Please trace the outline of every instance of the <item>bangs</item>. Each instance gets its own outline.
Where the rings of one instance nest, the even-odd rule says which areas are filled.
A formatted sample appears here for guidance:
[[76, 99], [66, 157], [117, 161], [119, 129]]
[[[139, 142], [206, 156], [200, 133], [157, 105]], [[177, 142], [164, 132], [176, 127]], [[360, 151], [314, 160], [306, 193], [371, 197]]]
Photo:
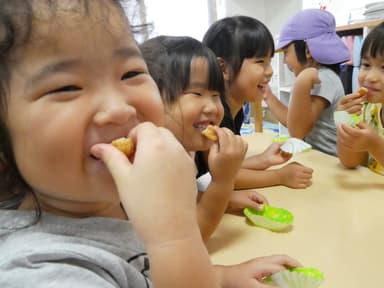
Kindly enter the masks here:
[[190, 85], [190, 81], [193, 61], [198, 58], [202, 58], [207, 64], [207, 75], [208, 79], [206, 79], [206, 89], [219, 92], [223, 96], [225, 89], [223, 75], [215, 55], [206, 46], [202, 46], [200, 42], [186, 41], [175, 47], [169, 56], [170, 60], [169, 71], [170, 81], [174, 84], [169, 88], [170, 99], [176, 100], [178, 95], [182, 94]]
[[223, 75], [219, 65], [215, 56], [213, 53], [207, 53], [206, 58], [208, 66], [208, 90], [216, 91], [220, 93], [223, 97], [225, 93], [225, 89]]
[[255, 58], [274, 57], [275, 47], [273, 37], [267, 27], [261, 22], [254, 18], [246, 16], [235, 16], [221, 19], [214, 23], [210, 27], [203, 37], [203, 43], [213, 50], [216, 56], [222, 58], [229, 64], [233, 74], [232, 79], [236, 78], [239, 72], [245, 58]]
[[382, 58], [384, 59], [384, 23], [382, 23], [369, 33], [364, 41], [361, 51], [361, 59], [368, 57], [377, 58]]
[[269, 57], [273, 57], [275, 49], [274, 41], [270, 32], [265, 29], [261, 25], [255, 29], [250, 30], [246, 29], [242, 30], [239, 29], [236, 36], [235, 43], [239, 43], [238, 51], [240, 56], [241, 54], [243, 58], [250, 58], [257, 57], [255, 58]]

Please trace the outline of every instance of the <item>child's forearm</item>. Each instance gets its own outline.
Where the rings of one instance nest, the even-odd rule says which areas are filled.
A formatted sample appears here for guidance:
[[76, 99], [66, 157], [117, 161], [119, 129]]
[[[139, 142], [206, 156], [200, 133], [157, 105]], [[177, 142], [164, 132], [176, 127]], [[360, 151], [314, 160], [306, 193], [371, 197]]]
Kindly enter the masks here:
[[355, 152], [342, 145], [341, 145], [338, 141], [337, 146], [338, 157], [341, 163], [347, 168], [352, 169], [357, 167], [365, 162], [367, 157], [367, 153], [365, 152]]
[[201, 196], [197, 205], [197, 216], [202, 238], [206, 242], [210, 237], [220, 222], [222, 217], [226, 210], [228, 205], [229, 200], [233, 191], [234, 187], [233, 181], [228, 181], [228, 183], [223, 183], [212, 181], [205, 192], [201, 193]]
[[305, 137], [307, 131], [311, 127], [312, 123], [311, 102], [311, 97], [310, 93], [312, 86], [308, 83], [303, 83], [301, 80], [300, 82], [296, 82], [293, 88], [291, 98], [287, 115], [287, 127], [289, 132], [292, 137], [303, 138]]
[[311, 91], [314, 85], [321, 82], [318, 76], [318, 72], [316, 68], [306, 68], [297, 77], [293, 87], [290, 101], [288, 109], [287, 122], [287, 126], [289, 133], [292, 137], [303, 138], [307, 135], [314, 125], [324, 108], [327, 104], [326, 100], [320, 97], [315, 97], [311, 95]]
[[160, 245], [162, 246], [153, 246], [147, 247], [151, 270], [151, 276], [154, 287], [174, 288], [185, 287], [203, 287], [208, 288], [215, 287], [219, 287], [219, 283], [218, 276], [212, 265], [206, 248], [201, 239], [198, 229], [191, 237]]
[[271, 165], [267, 157], [262, 153], [260, 154], [253, 155], [249, 157], [248, 157], [243, 161], [242, 166], [241, 168], [245, 169], [258, 170], [264, 170], [270, 167]]
[[277, 121], [281, 123], [285, 126], [287, 125], [287, 118], [288, 108], [273, 94], [264, 99], [264, 100], [268, 106], [269, 109], [277, 120]]
[[246, 189], [259, 188], [278, 185], [282, 185], [279, 173], [278, 175], [278, 170], [254, 170], [241, 168], [238, 173], [236, 178], [235, 185], [235, 189]]

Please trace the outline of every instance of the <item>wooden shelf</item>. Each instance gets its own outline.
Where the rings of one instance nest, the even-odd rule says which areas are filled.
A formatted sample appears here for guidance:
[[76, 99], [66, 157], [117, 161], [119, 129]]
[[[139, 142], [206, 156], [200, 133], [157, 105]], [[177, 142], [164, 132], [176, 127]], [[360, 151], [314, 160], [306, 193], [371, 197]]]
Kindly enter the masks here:
[[340, 26], [336, 27], [336, 31], [340, 36], [351, 35], [362, 34], [365, 27], [374, 27], [384, 21], [384, 19], [378, 19], [376, 20], [366, 21], [352, 24]]
[[372, 27], [376, 26], [382, 22], [384, 21], [384, 19], [376, 19], [378, 20], [366, 21], [357, 23], [341, 26], [336, 27], [336, 32], [348, 30], [360, 29], [366, 27]]

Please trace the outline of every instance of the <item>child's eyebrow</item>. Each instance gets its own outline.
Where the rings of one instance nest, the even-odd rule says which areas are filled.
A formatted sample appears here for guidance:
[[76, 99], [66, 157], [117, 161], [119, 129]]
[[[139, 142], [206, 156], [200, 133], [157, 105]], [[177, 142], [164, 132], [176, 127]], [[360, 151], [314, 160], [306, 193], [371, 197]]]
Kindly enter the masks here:
[[35, 74], [29, 79], [27, 81], [25, 86], [27, 90], [34, 86], [37, 83], [48, 76], [54, 73], [61, 71], [67, 71], [71, 69], [80, 63], [80, 60], [74, 60], [70, 59], [70, 60], [61, 61], [44, 66], [40, 71]]
[[[32, 87], [37, 83], [46, 77], [54, 73], [59, 72], [68, 71], [72, 69], [76, 66], [80, 65], [81, 61], [80, 59], [67, 59], [69, 60], [59, 61], [45, 66], [38, 72], [29, 79], [27, 80], [26, 87], [26, 91]], [[142, 59], [142, 56], [139, 50], [132, 47], [125, 47], [114, 50], [113, 55], [114, 58], [126, 59], [129, 58], [138, 58]]]
[[132, 47], [123, 47], [125, 48], [120, 48], [115, 50], [114, 53], [114, 57], [126, 59], [127, 58], [142, 58], [142, 55], [139, 50]]

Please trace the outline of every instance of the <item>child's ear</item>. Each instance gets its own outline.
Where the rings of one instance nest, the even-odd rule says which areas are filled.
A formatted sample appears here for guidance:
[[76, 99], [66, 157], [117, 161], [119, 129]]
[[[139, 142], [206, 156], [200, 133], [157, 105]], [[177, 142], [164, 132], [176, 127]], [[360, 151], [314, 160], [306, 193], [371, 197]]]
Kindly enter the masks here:
[[230, 71], [228, 65], [227, 66], [225, 60], [221, 57], [217, 57], [217, 62], [218, 62], [220, 67], [223, 74], [223, 77], [225, 81], [229, 81], [230, 79]]
[[305, 51], [306, 59], [309, 60], [313, 59], [312, 58], [312, 56], [309, 50], [307, 45], [306, 44]]

